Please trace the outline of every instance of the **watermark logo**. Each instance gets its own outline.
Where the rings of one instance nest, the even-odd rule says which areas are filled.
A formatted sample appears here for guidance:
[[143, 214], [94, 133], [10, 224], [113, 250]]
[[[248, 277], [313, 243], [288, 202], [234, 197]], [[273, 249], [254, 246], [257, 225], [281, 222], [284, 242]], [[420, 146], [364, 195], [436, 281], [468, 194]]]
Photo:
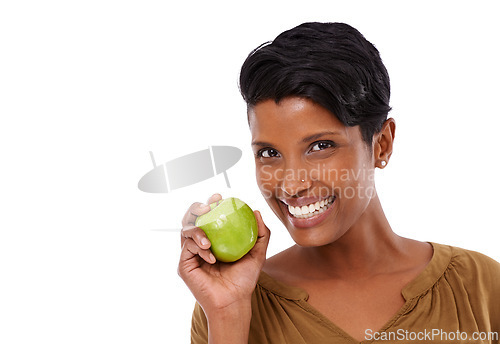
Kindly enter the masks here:
[[476, 332], [470, 333], [462, 331], [445, 331], [441, 329], [425, 329], [421, 331], [412, 331], [400, 329], [394, 332], [384, 332], [373, 331], [370, 329], [365, 330], [365, 340], [388, 341], [401, 341], [405, 342], [412, 341], [419, 341], [435, 343], [443, 342], [448, 343], [468, 342], [472, 343], [476, 343], [485, 341], [490, 342], [497, 342], [499, 338], [499, 332]]
[[[279, 189], [285, 190], [289, 188], [293, 191], [302, 190], [302, 196], [313, 196], [322, 198], [335, 194], [340, 196], [345, 199], [351, 199], [355, 198], [364, 199], [372, 199], [376, 194], [374, 179], [374, 171], [363, 167], [359, 169], [330, 169], [320, 165], [306, 169], [291, 169], [275, 168], [267, 165], [260, 168], [258, 172], [259, 185], [261, 192], [265, 198], [272, 198], [276, 194], [280, 193]], [[309, 188], [316, 182], [320, 182], [315, 187]]]
[[209, 146], [209, 148], [177, 158], [157, 166], [152, 152], [149, 151], [153, 165], [153, 169], [146, 173], [138, 182], [138, 187], [141, 191], [151, 193], [165, 193], [206, 180], [222, 173], [224, 175], [227, 187], [231, 188], [227, 174], [227, 170], [236, 164], [240, 159], [242, 155], [242, 151], [238, 148], [231, 146]]

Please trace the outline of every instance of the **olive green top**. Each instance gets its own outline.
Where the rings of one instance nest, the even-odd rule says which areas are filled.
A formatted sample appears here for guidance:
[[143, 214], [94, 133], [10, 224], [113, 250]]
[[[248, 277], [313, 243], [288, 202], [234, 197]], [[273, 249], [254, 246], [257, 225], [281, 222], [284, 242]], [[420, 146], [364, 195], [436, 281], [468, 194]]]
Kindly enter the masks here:
[[[402, 294], [406, 302], [396, 314], [379, 330], [367, 332], [363, 343], [379, 342], [388, 344], [397, 343], [500, 343], [500, 263], [480, 253], [455, 247], [432, 243], [434, 251], [431, 260], [425, 269], [411, 282], [403, 288]], [[303, 289], [286, 285], [261, 272], [258, 282], [252, 297], [252, 317], [250, 327], [249, 344], [285, 343], [290, 344], [359, 343], [318, 311], [307, 302], [308, 294]], [[207, 343], [207, 321], [201, 308], [197, 302], [192, 317], [191, 344]]]

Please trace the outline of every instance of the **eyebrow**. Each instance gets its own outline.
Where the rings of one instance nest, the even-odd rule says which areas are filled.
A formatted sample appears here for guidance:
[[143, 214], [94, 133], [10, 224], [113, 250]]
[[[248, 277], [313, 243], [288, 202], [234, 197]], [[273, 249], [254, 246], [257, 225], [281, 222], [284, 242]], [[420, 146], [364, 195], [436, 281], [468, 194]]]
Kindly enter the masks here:
[[[314, 140], [327, 135], [340, 135], [341, 133], [337, 131], [334, 132], [330, 131], [323, 131], [325, 132], [316, 133], [305, 137], [301, 140], [303, 143], [307, 143]], [[252, 146], [264, 146], [262, 147], [269, 146], [273, 146], [271, 143], [262, 141], [256, 141], [251, 143]]]
[[329, 131], [325, 131], [323, 132], [317, 133], [306, 137], [302, 139], [302, 142], [305, 143], [312, 141], [319, 138], [323, 136], [330, 135], [340, 135], [340, 132], [336, 131], [335, 132]]

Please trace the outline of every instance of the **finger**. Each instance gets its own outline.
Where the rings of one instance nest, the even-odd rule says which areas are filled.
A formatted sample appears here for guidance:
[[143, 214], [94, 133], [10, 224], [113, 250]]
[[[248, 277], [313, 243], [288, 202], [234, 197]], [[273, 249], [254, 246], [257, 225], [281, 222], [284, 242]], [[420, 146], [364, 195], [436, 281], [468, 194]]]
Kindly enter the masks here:
[[262, 218], [260, 211], [256, 210], [254, 213], [258, 226], [258, 240], [267, 244], [269, 242], [271, 233], [267, 226], [265, 224]]
[[188, 239], [193, 239], [196, 243], [199, 246], [204, 249], [208, 249], [211, 245], [210, 241], [203, 230], [198, 227], [194, 226], [190, 226], [184, 227], [181, 231], [181, 245], [183, 245], [185, 240]]
[[182, 223], [182, 227], [184, 227], [190, 225], [194, 225], [197, 217], [209, 211], [210, 207], [206, 204], [200, 203], [201, 202], [196, 202], [191, 205], [186, 213], [183, 218]]
[[217, 202], [221, 200], [222, 200], [222, 196], [218, 193], [213, 194], [207, 201], [207, 204], [210, 205], [212, 203]]
[[254, 255], [258, 256], [265, 260], [267, 249], [270, 239], [271, 232], [264, 223], [260, 211], [253, 211], [257, 222], [258, 228], [258, 237], [256, 242], [254, 246], [250, 252]]
[[209, 249], [203, 249], [198, 246], [192, 239], [187, 239], [184, 244], [181, 252], [180, 261], [180, 265], [185, 262], [191, 259], [197, 255], [202, 258], [206, 263], [212, 264], [216, 262], [215, 257]]
[[[186, 281], [187, 276], [195, 271], [202, 272], [204, 271], [199, 269], [202, 265], [202, 259], [206, 261], [206, 259], [207, 255], [199, 254], [198, 251], [199, 249], [192, 239], [187, 239], [185, 243], [182, 248], [177, 271], [179, 276]], [[214, 257], [212, 257], [210, 252], [207, 257], [211, 264], [216, 261]]]

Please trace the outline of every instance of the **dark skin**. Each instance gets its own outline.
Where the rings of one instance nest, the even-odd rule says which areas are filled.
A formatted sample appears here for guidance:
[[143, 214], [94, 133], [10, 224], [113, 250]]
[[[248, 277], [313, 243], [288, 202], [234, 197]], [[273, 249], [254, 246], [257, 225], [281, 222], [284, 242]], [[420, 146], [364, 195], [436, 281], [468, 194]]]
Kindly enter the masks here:
[[[249, 111], [249, 120], [256, 165], [257, 182], [270, 207], [283, 223], [297, 244], [265, 261], [263, 270], [274, 278], [286, 284], [303, 288], [309, 295], [308, 302], [335, 324], [356, 340], [361, 342], [365, 337], [365, 329], [378, 330], [392, 318], [405, 303], [401, 290], [425, 268], [432, 256], [432, 248], [430, 244], [401, 237], [394, 233], [385, 215], [376, 191], [373, 177], [375, 168], [384, 168], [382, 161], [388, 162], [392, 153], [395, 131], [395, 121], [388, 118], [380, 132], [375, 134], [372, 147], [363, 142], [359, 126], [346, 127], [329, 111], [307, 99], [294, 97], [284, 99], [277, 105], [272, 99], [259, 103]], [[312, 222], [305, 224], [294, 219], [286, 204], [302, 205], [305, 197], [309, 197], [307, 203], [329, 197], [335, 198], [331, 208], [319, 223]], [[342, 173], [324, 173], [329, 171], [341, 171]]]
[[[202, 308], [208, 321], [208, 343], [247, 343], [252, 313], [251, 300], [261, 270], [285, 284], [303, 288], [309, 295], [308, 303], [357, 341], [363, 340], [367, 329], [378, 331], [403, 305], [402, 289], [424, 269], [432, 257], [432, 248], [429, 244], [400, 237], [393, 232], [386, 218], [375, 190], [374, 169], [384, 167], [383, 161], [389, 162], [394, 141], [395, 121], [388, 118], [380, 132], [374, 135], [371, 147], [363, 141], [358, 127], [346, 127], [330, 112], [309, 100], [293, 97], [282, 100], [278, 105], [272, 100], [257, 103], [248, 113], [253, 149], [256, 156], [256, 173], [258, 185], [270, 207], [285, 225], [296, 245], [268, 259], [266, 253], [271, 234], [259, 213], [255, 211], [258, 227], [258, 239], [251, 251], [235, 263], [220, 263], [210, 253], [211, 244], [202, 230], [194, 225], [196, 218], [210, 210], [209, 204], [221, 199], [221, 195], [215, 194], [208, 199], [206, 204], [192, 203], [182, 220], [181, 242], [182, 248], [179, 261], [178, 272]], [[313, 216], [303, 219], [305, 204], [315, 203], [309, 210]]]

